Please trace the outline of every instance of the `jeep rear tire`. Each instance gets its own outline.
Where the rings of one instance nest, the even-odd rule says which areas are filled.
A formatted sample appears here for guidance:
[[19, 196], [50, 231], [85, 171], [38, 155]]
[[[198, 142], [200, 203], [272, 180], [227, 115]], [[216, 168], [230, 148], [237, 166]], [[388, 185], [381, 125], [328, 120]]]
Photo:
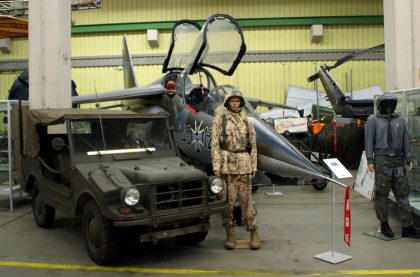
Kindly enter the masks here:
[[82, 221], [82, 231], [84, 236], [86, 248], [91, 259], [99, 265], [105, 265], [113, 262], [118, 252], [119, 238], [117, 231], [113, 226], [111, 221], [104, 217], [101, 213], [96, 203], [92, 199], [86, 203], [86, 204], [83, 210]]
[[198, 244], [203, 241], [206, 237], [208, 233], [209, 232], [197, 232], [193, 233], [182, 235], [176, 237], [177, 242], [182, 245], [193, 246]]
[[35, 221], [39, 227], [44, 228], [51, 228], [54, 222], [55, 218], [55, 209], [50, 206], [46, 205], [40, 194], [39, 186], [37, 182], [36, 181], [33, 185], [32, 190], [32, 208], [33, 214]]

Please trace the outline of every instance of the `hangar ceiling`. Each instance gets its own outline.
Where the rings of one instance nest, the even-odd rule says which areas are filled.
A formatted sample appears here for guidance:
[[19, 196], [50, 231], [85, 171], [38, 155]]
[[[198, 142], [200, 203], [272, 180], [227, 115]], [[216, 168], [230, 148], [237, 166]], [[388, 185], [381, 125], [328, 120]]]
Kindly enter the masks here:
[[27, 36], [28, 34], [28, 21], [10, 16], [4, 15], [0, 15], [0, 39], [5, 38], [10, 38]]

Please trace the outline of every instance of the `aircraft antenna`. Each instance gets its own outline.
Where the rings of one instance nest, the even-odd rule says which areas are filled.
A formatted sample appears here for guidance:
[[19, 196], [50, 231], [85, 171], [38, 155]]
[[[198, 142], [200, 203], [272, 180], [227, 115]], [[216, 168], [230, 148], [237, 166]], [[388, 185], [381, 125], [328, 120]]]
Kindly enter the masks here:
[[98, 112], [99, 122], [100, 120], [100, 126], [102, 137], [103, 142], [104, 150], [107, 150], [105, 140], [102, 121], [100, 110], [99, 107], [100, 107], [99, 102], [97, 91], [95, 79], [94, 81], [93, 79], [94, 83], [96, 99], [96, 105], [95, 105]]

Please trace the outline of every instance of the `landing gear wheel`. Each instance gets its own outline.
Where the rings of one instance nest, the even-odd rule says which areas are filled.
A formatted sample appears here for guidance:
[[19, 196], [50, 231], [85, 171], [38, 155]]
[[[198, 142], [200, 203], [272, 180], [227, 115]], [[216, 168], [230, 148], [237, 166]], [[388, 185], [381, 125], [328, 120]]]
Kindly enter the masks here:
[[45, 204], [44, 200], [43, 200], [39, 190], [39, 186], [36, 182], [33, 184], [32, 191], [32, 209], [35, 221], [39, 227], [44, 228], [51, 228], [54, 222], [55, 218], [55, 209]]
[[85, 244], [89, 255], [92, 260], [99, 265], [105, 265], [114, 261], [118, 251], [119, 237], [110, 220], [103, 217], [98, 207], [94, 201], [90, 200], [84, 207], [82, 218], [82, 229], [85, 241]]
[[319, 191], [324, 190], [328, 183], [326, 180], [321, 180], [317, 179], [312, 182], [314, 182], [313, 185], [314, 188]]
[[177, 242], [182, 245], [193, 246], [198, 244], [203, 241], [206, 237], [208, 233], [209, 232], [195, 232], [197, 233], [193, 233], [177, 236], [176, 238]]

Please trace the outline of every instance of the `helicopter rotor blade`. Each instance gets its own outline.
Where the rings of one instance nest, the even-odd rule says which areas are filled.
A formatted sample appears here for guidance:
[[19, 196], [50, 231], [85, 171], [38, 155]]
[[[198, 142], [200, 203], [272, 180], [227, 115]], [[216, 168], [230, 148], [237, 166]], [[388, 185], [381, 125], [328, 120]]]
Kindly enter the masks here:
[[332, 66], [327, 69], [329, 70], [335, 68], [348, 61], [356, 57], [357, 56], [374, 51], [376, 51], [384, 49], [385, 44], [381, 44], [370, 48], [358, 51], [350, 54], [336, 61], [336, 63]]
[[319, 78], [319, 72], [316, 73], [307, 78], [307, 81], [310, 82], [314, 81]]

